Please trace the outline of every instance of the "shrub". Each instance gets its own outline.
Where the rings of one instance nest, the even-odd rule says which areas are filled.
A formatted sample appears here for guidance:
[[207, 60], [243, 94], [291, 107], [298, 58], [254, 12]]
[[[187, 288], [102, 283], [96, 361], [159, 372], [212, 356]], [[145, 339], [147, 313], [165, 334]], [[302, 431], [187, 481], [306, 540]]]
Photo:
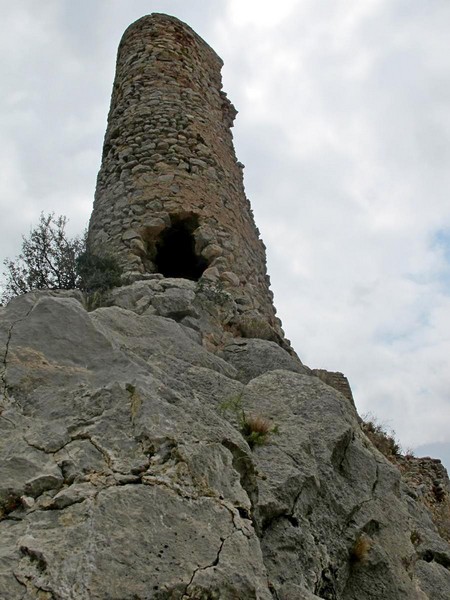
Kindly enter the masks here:
[[247, 415], [245, 413], [241, 426], [241, 433], [251, 448], [258, 445], [263, 445], [267, 443], [270, 435], [273, 434], [278, 433], [278, 428], [272, 424], [270, 420], [258, 415]]
[[216, 310], [218, 306], [225, 307], [229, 305], [232, 299], [229, 293], [224, 288], [223, 282], [220, 281], [214, 282], [201, 279], [197, 283], [197, 287], [196, 292], [199, 296], [200, 300], [203, 304], [210, 305]]
[[404, 455], [406, 459], [410, 460], [414, 458], [415, 458], [415, 453], [413, 449], [409, 447], [407, 447], [404, 452]]
[[372, 415], [364, 415], [361, 427], [363, 431], [370, 440], [381, 453], [388, 458], [391, 458], [399, 455], [401, 450], [399, 442], [396, 440], [394, 431], [389, 431], [387, 427], [381, 423], [379, 423]]
[[417, 530], [413, 530], [411, 533], [410, 538], [412, 544], [416, 546], [420, 544], [422, 542], [422, 538], [420, 534]]
[[277, 341], [277, 336], [276, 334], [270, 325], [265, 319], [258, 317], [250, 317], [243, 314], [237, 321], [237, 325], [239, 329], [240, 333], [243, 338], [257, 338], [272, 341]]
[[271, 421], [259, 415], [248, 415], [243, 408], [242, 403], [242, 394], [222, 403], [221, 408], [221, 413], [231, 412], [237, 419], [239, 428], [242, 435], [252, 450], [255, 446], [267, 444], [271, 435], [279, 433], [278, 427], [273, 425]]
[[88, 251], [85, 251], [77, 257], [76, 266], [79, 282], [80, 289], [90, 294], [94, 292], [98, 292], [102, 293], [108, 289], [121, 285], [121, 270], [115, 258], [111, 256], [98, 256], [93, 254]]
[[91, 302], [95, 302], [105, 290], [121, 284], [121, 270], [115, 258], [108, 256], [97, 256], [86, 250], [86, 235], [69, 238], [65, 231], [67, 220], [65, 216], [55, 217], [53, 213], [46, 216], [42, 212], [38, 225], [32, 229], [28, 237], [22, 236], [22, 252], [13, 260], [8, 259], [4, 260], [6, 282], [2, 284], [3, 292], [0, 302], [5, 303], [14, 297], [38, 289], [80, 289], [86, 292]]
[[84, 248], [85, 240], [78, 236], [71, 239], [67, 235], [65, 231], [67, 220], [64, 216], [55, 217], [53, 213], [46, 216], [41, 212], [39, 223], [30, 233], [28, 237], [22, 236], [22, 252], [13, 260], [8, 259], [4, 260], [6, 282], [3, 286], [2, 302], [6, 302], [16, 296], [38, 289], [72, 289], [78, 286], [78, 276], [76, 266], [77, 258]]

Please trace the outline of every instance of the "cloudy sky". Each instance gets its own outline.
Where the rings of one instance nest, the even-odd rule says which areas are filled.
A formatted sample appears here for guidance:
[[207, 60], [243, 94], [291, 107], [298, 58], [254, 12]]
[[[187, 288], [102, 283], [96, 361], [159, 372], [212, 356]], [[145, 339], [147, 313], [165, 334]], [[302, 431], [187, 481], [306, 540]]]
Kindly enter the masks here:
[[268, 252], [268, 264], [276, 304], [286, 332], [303, 361], [310, 366], [343, 371], [350, 380], [360, 413], [371, 412], [395, 431], [404, 448], [415, 448], [418, 455], [433, 453], [450, 465], [450, 53], [449, 49], [450, 3], [444, 0], [264, 0], [17, 0], [3, 3], [0, 25], [0, 138], [0, 261], [20, 251], [20, 236], [36, 223], [41, 211], [68, 215], [71, 233], [83, 232], [90, 214], [110, 98], [117, 46], [125, 27], [141, 16], [155, 11], [173, 14], [190, 24], [224, 59], [224, 88], [239, 111], [234, 130], [237, 157], [245, 164], [245, 186]]

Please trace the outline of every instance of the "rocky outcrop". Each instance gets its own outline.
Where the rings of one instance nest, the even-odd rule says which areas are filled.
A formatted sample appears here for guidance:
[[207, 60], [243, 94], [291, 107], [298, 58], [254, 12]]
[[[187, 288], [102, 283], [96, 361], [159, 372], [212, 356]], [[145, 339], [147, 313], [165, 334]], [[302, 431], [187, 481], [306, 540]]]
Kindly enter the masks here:
[[[415, 492], [402, 480], [399, 469], [384, 458], [362, 433], [354, 406], [345, 396], [316, 377], [274, 342], [258, 339], [231, 338], [219, 352], [202, 338], [214, 324], [207, 310], [194, 302], [200, 285], [173, 279], [164, 279], [165, 290], [171, 290], [169, 302], [146, 281], [116, 289], [108, 298], [108, 305], [88, 312], [79, 292], [38, 292], [16, 299], [0, 311], [1, 403], [0, 444], [0, 597], [5, 600], [34, 599], [228, 599], [443, 600], [450, 596], [450, 550]], [[251, 445], [242, 423], [265, 420], [268, 432]]]

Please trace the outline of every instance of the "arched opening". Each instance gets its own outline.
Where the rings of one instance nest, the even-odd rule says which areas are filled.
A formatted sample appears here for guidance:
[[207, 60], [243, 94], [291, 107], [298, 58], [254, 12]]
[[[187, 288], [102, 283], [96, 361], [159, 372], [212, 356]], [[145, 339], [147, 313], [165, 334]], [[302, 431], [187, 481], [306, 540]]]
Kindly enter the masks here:
[[160, 235], [159, 239], [156, 243], [156, 255], [154, 261], [158, 272], [162, 274], [166, 277], [172, 277], [183, 278], [197, 281], [209, 264], [202, 256], [197, 255], [195, 251], [195, 240], [193, 233], [198, 226], [198, 221], [197, 217], [193, 216], [187, 218], [171, 217], [172, 222], [171, 226], [163, 231]]

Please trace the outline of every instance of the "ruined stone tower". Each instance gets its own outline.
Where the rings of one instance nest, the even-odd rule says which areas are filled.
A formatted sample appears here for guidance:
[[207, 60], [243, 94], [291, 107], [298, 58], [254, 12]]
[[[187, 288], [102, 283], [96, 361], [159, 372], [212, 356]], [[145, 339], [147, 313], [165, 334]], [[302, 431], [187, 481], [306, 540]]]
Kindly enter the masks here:
[[126, 273], [135, 278], [148, 278], [151, 274], [218, 283], [236, 300], [236, 311], [231, 323], [239, 333], [247, 327], [260, 329], [265, 322], [266, 336], [284, 344], [283, 334], [273, 306], [266, 269], [265, 248], [254, 222], [251, 209], [243, 187], [242, 166], [236, 159], [230, 129], [237, 112], [222, 90], [221, 75], [222, 60], [192, 29], [174, 17], [161, 14], [154, 14], [141, 18], [127, 29], [120, 43], [110, 110], [88, 239], [91, 250], [97, 254], [108, 253], [118, 257]]

